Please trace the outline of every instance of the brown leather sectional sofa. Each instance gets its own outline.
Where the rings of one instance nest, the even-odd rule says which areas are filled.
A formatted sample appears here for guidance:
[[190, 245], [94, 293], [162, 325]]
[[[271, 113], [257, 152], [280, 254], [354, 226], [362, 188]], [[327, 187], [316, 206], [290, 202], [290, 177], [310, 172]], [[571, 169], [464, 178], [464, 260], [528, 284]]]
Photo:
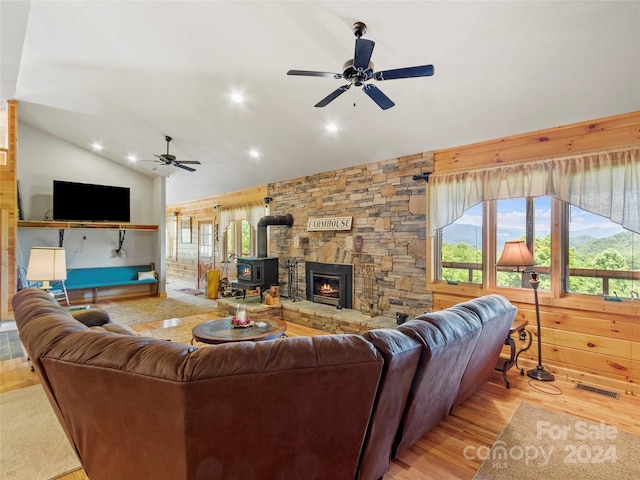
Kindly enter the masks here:
[[104, 325], [84, 326], [44, 292], [26, 288], [11, 299], [21, 339], [53, 407], [88, 476], [93, 480], [180, 480], [221, 479], [264, 480], [287, 479], [377, 480], [388, 470], [390, 459], [420, 438], [492, 375], [495, 363], [517, 310], [505, 298], [491, 294], [440, 312], [422, 315], [395, 329], [374, 330], [361, 335], [332, 335], [213, 346], [202, 348], [107, 330]]

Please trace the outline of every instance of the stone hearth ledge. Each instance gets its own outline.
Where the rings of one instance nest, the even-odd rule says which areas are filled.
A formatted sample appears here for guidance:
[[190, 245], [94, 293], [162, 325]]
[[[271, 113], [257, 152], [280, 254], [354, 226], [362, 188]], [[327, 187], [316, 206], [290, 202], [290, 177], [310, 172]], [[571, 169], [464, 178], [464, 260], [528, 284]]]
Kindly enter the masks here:
[[253, 319], [268, 318], [275, 318], [324, 331], [328, 333], [338, 334], [347, 333], [360, 334], [366, 331], [379, 328], [393, 328], [397, 326], [394, 318], [380, 316], [370, 317], [352, 309], [338, 309], [333, 306], [302, 300], [294, 301], [282, 298], [280, 305], [265, 305], [259, 302], [259, 296], [248, 296], [244, 300], [233, 297], [221, 298], [217, 299], [218, 314], [222, 316], [234, 316], [238, 304], [245, 305], [248, 316]]

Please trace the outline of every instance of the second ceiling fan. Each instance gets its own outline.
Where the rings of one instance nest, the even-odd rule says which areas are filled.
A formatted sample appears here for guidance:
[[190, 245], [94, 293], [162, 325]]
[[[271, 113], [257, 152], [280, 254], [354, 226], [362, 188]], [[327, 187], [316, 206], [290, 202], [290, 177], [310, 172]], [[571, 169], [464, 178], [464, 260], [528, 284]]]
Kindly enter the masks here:
[[158, 160], [151, 160], [161, 164], [154, 168], [164, 165], [174, 166], [191, 172], [197, 171], [194, 168], [186, 166], [185, 164], [202, 164], [198, 161], [186, 160], [176, 160], [176, 156], [169, 154], [169, 144], [173, 139], [169, 136], [164, 136], [167, 143], [167, 150], [166, 154], [153, 154]]
[[427, 65], [401, 68], [375, 72], [371, 58], [375, 44], [374, 41], [361, 38], [366, 32], [367, 26], [360, 21], [353, 24], [353, 31], [356, 38], [354, 57], [344, 63], [342, 73], [323, 72], [303, 70], [289, 70], [286, 75], [322, 77], [330, 77], [336, 79], [344, 79], [350, 82], [335, 90], [315, 105], [315, 107], [324, 107], [348, 90], [352, 85], [361, 86], [363, 91], [381, 108], [385, 110], [394, 106], [394, 102], [373, 84], [364, 83], [372, 79], [379, 81], [417, 77], [433, 76], [435, 70], [433, 65]]

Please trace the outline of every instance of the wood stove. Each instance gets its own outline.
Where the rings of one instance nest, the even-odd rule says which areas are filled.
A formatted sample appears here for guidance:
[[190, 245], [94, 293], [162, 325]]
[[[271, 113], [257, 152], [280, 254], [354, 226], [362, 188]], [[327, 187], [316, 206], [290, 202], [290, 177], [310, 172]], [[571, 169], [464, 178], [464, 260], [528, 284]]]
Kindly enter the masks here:
[[305, 266], [306, 274], [306, 286], [307, 300], [317, 303], [322, 303], [335, 306], [339, 308], [352, 308], [353, 298], [353, 266], [342, 264], [332, 264], [313, 262], [306, 262]]
[[293, 225], [293, 217], [289, 214], [277, 216], [267, 216], [263, 217], [258, 221], [257, 228], [257, 257], [239, 257], [237, 260], [236, 282], [238, 287], [244, 291], [258, 287], [260, 288], [260, 299], [262, 303], [264, 291], [275, 285], [279, 285], [278, 274], [278, 258], [267, 257], [267, 227], [271, 225], [280, 225], [290, 227]]
[[278, 285], [278, 258], [264, 257], [266, 258], [248, 257], [241, 257], [237, 259], [237, 281], [238, 287], [244, 290], [260, 287], [260, 295], [262, 301], [263, 292], [273, 285]]

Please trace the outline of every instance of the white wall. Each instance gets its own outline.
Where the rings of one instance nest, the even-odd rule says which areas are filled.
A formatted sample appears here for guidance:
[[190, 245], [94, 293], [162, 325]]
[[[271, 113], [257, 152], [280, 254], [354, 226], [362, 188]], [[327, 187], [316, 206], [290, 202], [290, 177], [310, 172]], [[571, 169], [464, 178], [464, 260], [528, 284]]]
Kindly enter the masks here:
[[[152, 224], [157, 219], [153, 211], [153, 189], [154, 179], [62, 140], [24, 123], [19, 123], [19, 131], [17, 175], [25, 220], [50, 220], [53, 206], [53, 179], [59, 180], [117, 186], [130, 188], [131, 204], [131, 224]], [[164, 213], [164, 204], [159, 208]]]
[[[87, 151], [24, 123], [19, 123], [19, 135], [17, 175], [25, 220], [51, 220], [53, 179], [60, 180], [129, 187], [131, 198], [131, 223], [159, 225], [165, 211], [164, 196], [157, 193], [164, 191], [164, 178], [152, 178]], [[118, 229], [64, 229], [64, 245], [68, 268], [102, 267], [156, 263], [158, 269], [161, 257], [159, 237], [165, 229], [162, 224], [159, 231], [145, 231], [127, 230], [123, 247], [127, 254], [125, 258], [114, 255], [114, 250], [118, 248], [119, 233]], [[19, 265], [26, 268], [31, 246], [59, 246], [59, 229], [19, 228], [17, 261]]]
[[[118, 247], [119, 233], [118, 229], [65, 229], [63, 247], [65, 248], [67, 268], [107, 267], [129, 265], [141, 265], [153, 262], [157, 264], [156, 258], [156, 245], [159, 232], [155, 231], [142, 231], [126, 230], [123, 248], [126, 253], [126, 257], [119, 257], [114, 252]], [[55, 229], [33, 228], [18, 228], [18, 264], [26, 269], [27, 264], [31, 247], [59, 246], [59, 230]]]

